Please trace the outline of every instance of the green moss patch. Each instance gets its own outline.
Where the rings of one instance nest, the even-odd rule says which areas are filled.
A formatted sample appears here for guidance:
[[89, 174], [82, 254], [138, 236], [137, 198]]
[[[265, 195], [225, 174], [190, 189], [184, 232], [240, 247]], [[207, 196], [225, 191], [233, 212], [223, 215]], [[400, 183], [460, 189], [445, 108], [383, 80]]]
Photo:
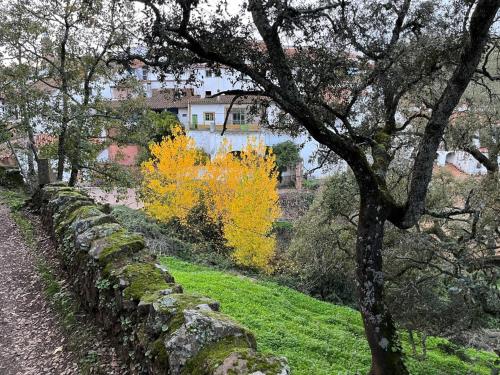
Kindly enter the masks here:
[[85, 201], [80, 204], [75, 204], [72, 208], [70, 212], [65, 219], [60, 222], [55, 224], [55, 232], [59, 236], [65, 232], [65, 231], [75, 220], [88, 218], [94, 216], [102, 215], [102, 213], [96, 206]]
[[164, 337], [162, 336], [151, 343], [149, 347], [149, 351], [150, 351], [154, 361], [157, 366], [163, 369], [168, 368], [168, 362], [169, 364], [168, 355], [165, 346], [164, 341]]
[[245, 340], [241, 338], [227, 337], [222, 340], [203, 349], [195, 357], [188, 361], [182, 372], [182, 375], [208, 375], [213, 374], [213, 370], [222, 365], [226, 358], [232, 355], [245, 362], [249, 373], [260, 371], [268, 375], [277, 374], [281, 368], [280, 362], [270, 360], [263, 355], [255, 352], [249, 348]]
[[145, 247], [145, 243], [143, 237], [137, 234], [130, 234], [124, 229], [115, 232], [105, 237], [95, 240], [92, 246], [92, 255], [98, 259], [102, 263], [106, 263], [118, 257], [135, 253], [141, 250]]
[[122, 275], [129, 281], [129, 286], [124, 291], [124, 297], [128, 299], [133, 299], [138, 301], [145, 295], [157, 291], [166, 289], [170, 286], [165, 280], [164, 276], [160, 270], [151, 263], [138, 263], [125, 266], [122, 270]]

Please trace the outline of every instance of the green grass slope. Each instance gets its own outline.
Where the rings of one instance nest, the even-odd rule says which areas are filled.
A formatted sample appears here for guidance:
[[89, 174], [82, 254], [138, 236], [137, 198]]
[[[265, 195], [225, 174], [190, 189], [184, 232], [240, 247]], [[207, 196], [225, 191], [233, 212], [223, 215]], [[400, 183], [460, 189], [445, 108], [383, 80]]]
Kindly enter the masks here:
[[[360, 314], [352, 309], [323, 302], [298, 292], [273, 283], [257, 281], [247, 277], [231, 274], [192, 264], [170, 257], [166, 257], [161, 260], [187, 292], [196, 293], [216, 299], [220, 302], [222, 311], [250, 329], [256, 334], [259, 350], [287, 357], [294, 375], [344, 375], [362, 373], [367, 373], [370, 363], [369, 349], [365, 340]], [[439, 338], [428, 338], [428, 358], [424, 362], [409, 356], [405, 358], [411, 374], [432, 375], [489, 374], [495, 358], [495, 354], [468, 349], [464, 351], [470, 361], [465, 362], [454, 355], [445, 354], [437, 348], [437, 344], [447, 341]], [[408, 352], [408, 344], [404, 342], [404, 349]]]

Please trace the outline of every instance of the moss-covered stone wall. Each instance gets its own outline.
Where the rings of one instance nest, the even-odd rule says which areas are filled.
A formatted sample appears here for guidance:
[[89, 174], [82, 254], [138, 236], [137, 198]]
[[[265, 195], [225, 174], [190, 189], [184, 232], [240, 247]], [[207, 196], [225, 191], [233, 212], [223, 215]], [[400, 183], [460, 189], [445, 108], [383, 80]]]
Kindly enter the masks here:
[[34, 195], [33, 202], [40, 210], [44, 224], [48, 227], [58, 245], [58, 254], [70, 277], [73, 289], [80, 298], [85, 309], [92, 313], [116, 341], [131, 367], [132, 373], [147, 374], [191, 375], [244, 375], [286, 375], [290, 373], [285, 359], [261, 354], [256, 351], [256, 343], [253, 333], [219, 312], [219, 303], [211, 299], [185, 293], [168, 272], [145, 247], [144, 239], [139, 235], [128, 232], [90, 198], [85, 193], [61, 184], [53, 184], [46, 186]]

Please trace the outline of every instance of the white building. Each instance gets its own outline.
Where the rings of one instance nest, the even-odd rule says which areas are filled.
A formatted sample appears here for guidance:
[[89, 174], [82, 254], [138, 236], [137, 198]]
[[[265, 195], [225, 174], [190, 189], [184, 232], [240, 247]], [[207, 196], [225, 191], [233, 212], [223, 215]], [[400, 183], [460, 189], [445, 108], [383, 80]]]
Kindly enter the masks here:
[[[487, 174], [487, 169], [470, 154], [464, 151], [458, 150], [440, 150], [436, 153], [438, 154], [436, 161], [436, 164], [443, 167], [447, 165], [452, 165], [462, 172], [471, 175], [482, 175]], [[488, 153], [487, 149], [481, 148], [479, 150], [488, 158]]]
[[[318, 148], [319, 144], [305, 136], [295, 138], [282, 134], [276, 134], [261, 126], [261, 116], [273, 117], [273, 110], [263, 111], [262, 115], [257, 116], [252, 114], [255, 108], [256, 98], [246, 97], [239, 98], [231, 105], [234, 96], [226, 95], [212, 96], [228, 90], [243, 89], [247, 85], [244, 80], [234, 76], [226, 68], [210, 69], [203, 65], [195, 65], [180, 77], [167, 75], [162, 81], [156, 72], [141, 63], [135, 63], [132, 74], [142, 84], [146, 105], [151, 109], [157, 111], [163, 111], [167, 110], [177, 115], [179, 120], [185, 128], [187, 132], [206, 153], [213, 156], [219, 151], [224, 138], [228, 140], [233, 151], [241, 150], [251, 137], [257, 140], [263, 140], [266, 146], [273, 146], [279, 143], [289, 140], [300, 146], [300, 155], [303, 161], [303, 168], [305, 173], [314, 169], [312, 177], [320, 177], [328, 172], [321, 169], [315, 169], [316, 164], [313, 160], [314, 154]], [[101, 95], [110, 100], [122, 100], [128, 93], [110, 84], [102, 86]], [[225, 122], [227, 116], [226, 128], [221, 136]], [[343, 163], [338, 169], [346, 169]], [[98, 157], [105, 158], [104, 152]], [[195, 80], [188, 80], [193, 76]]]

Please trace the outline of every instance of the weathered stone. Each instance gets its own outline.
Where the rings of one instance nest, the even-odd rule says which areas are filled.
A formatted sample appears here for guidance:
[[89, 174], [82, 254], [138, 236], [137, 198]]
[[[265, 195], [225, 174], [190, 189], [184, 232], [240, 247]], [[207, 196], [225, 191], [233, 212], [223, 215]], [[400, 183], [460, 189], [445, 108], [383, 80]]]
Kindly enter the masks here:
[[[99, 215], [100, 211], [94, 206], [85, 201], [75, 201], [68, 205], [66, 210], [53, 215], [53, 223], [55, 230], [55, 234], [60, 238], [71, 237], [75, 234], [71, 226], [77, 220], [93, 216]], [[69, 232], [69, 236], [65, 235]]]
[[183, 325], [170, 336], [166, 340], [165, 345], [168, 355], [168, 360], [170, 370], [172, 374], [179, 374], [188, 360], [196, 356], [202, 349], [208, 345], [213, 344], [225, 338], [230, 337], [236, 339], [241, 339], [251, 348], [256, 348], [256, 343], [255, 338], [251, 333], [228, 318], [218, 313], [192, 309], [183, 311], [184, 319]]
[[256, 352], [254, 349], [248, 348], [245, 342], [234, 338], [228, 337], [220, 341], [207, 347], [201, 351], [193, 358], [188, 361], [182, 371], [182, 375], [288, 375], [291, 373], [285, 358], [281, 357], [275, 357]]
[[82, 233], [76, 235], [75, 241], [75, 245], [78, 250], [89, 252], [93, 241], [101, 238], [106, 237], [114, 233], [122, 230], [122, 228], [119, 224], [115, 223], [103, 223], [105, 224], [98, 225], [91, 227]]
[[[214, 369], [212, 374], [215, 375], [290, 375], [290, 370], [286, 363], [283, 359], [279, 358], [266, 357], [251, 351], [246, 352], [233, 352], [223, 360], [222, 364]], [[262, 370], [255, 371], [255, 368], [261, 368]]]
[[37, 162], [38, 168], [38, 181], [39, 185], [45, 185], [50, 183], [51, 181], [51, 177], [49, 159], [39, 158]]
[[80, 217], [75, 220], [71, 225], [71, 230], [73, 234], [77, 236], [83, 233], [89, 229], [100, 225], [107, 224], [112, 224], [117, 222], [112, 216], [101, 213], [95, 213], [97, 214], [87, 217]]
[[[145, 247], [145, 243], [143, 237], [137, 234], [131, 234], [122, 229], [120, 229], [108, 235], [93, 240], [89, 251], [89, 255], [105, 263], [117, 257], [131, 255], [141, 250]], [[111, 226], [112, 224], [106, 224]]]

